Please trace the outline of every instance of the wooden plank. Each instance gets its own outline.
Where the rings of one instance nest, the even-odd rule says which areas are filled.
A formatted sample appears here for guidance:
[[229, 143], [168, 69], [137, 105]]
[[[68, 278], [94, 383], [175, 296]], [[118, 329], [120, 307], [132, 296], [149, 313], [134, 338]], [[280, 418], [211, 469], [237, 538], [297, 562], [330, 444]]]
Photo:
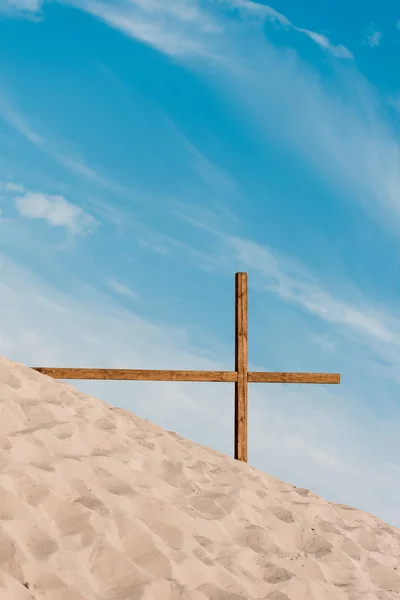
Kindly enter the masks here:
[[[236, 383], [238, 374], [234, 371], [188, 371], [164, 370], [108, 369], [31, 367], [35, 370], [56, 379], [64, 379], [79, 380], [83, 379], [102, 380], [175, 381], [200, 382], [223, 382]], [[309, 384], [340, 384], [340, 374], [326, 373], [297, 373], [275, 372], [248, 372], [247, 383], [286, 383]]]
[[105, 380], [167, 381], [208, 382], [229, 382], [233, 383], [237, 381], [237, 374], [233, 371], [199, 371], [165, 370], [110, 369], [67, 368], [53, 368], [33, 367], [34, 370], [57, 379], [65, 379], [78, 380], [82, 379]]
[[284, 372], [248, 372], [248, 383], [283, 383], [306, 384], [340, 384], [340, 374], [328, 373], [298, 373], [294, 372], [290, 373]]
[[248, 302], [247, 273], [236, 273], [235, 280], [235, 370], [237, 374], [237, 381], [235, 384], [235, 459], [246, 462], [248, 458], [248, 363]]

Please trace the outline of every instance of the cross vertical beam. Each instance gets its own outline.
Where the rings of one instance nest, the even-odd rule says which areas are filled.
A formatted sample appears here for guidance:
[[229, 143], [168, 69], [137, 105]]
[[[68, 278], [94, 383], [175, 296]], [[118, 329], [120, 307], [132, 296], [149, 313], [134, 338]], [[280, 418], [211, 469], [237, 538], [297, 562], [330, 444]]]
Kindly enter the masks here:
[[247, 273], [241, 272], [235, 274], [235, 370], [237, 374], [237, 380], [235, 384], [235, 438], [234, 442], [235, 448], [235, 459], [242, 461], [247, 462], [248, 444], [248, 296]]

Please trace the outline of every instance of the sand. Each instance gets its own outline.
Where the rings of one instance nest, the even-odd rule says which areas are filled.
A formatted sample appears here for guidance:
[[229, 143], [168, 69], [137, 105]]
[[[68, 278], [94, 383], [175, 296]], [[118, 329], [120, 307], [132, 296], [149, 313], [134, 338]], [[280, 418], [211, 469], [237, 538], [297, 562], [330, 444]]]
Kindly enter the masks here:
[[344, 505], [333, 504], [305, 489], [294, 487], [220, 453], [194, 443], [123, 410], [76, 391], [72, 386], [50, 379], [22, 365], [0, 358], [0, 600], [264, 600], [353, 600], [400, 599], [400, 530], [389, 526], [374, 516]]

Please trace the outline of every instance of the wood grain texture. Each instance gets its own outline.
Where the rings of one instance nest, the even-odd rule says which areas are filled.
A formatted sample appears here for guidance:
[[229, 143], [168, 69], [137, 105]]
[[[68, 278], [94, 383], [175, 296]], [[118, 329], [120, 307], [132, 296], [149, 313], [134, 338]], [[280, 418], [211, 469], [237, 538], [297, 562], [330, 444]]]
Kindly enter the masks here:
[[76, 368], [52, 368], [34, 367], [33, 369], [45, 375], [58, 379], [63, 379], [78, 380], [82, 379], [103, 380], [119, 380], [142, 381], [176, 381], [199, 382], [229, 382], [234, 383], [237, 379], [237, 374], [233, 371], [202, 371], [168, 370], [149, 370], [127, 369], [98, 369]]
[[247, 273], [236, 273], [235, 280], [235, 370], [237, 374], [237, 381], [235, 384], [235, 459], [246, 462], [248, 457], [248, 302]]
[[[57, 379], [80, 380], [108, 380], [153, 381], [222, 382], [237, 383], [237, 373], [233, 371], [192, 371], [168, 370], [110, 369], [69, 368], [32, 367], [34, 370]], [[340, 374], [326, 373], [250, 372], [247, 377], [248, 383], [281, 383], [304, 384], [340, 384]]]
[[340, 384], [340, 374], [328, 373], [321, 373], [271, 372], [248, 372], [248, 383], [281, 383], [304, 384]]

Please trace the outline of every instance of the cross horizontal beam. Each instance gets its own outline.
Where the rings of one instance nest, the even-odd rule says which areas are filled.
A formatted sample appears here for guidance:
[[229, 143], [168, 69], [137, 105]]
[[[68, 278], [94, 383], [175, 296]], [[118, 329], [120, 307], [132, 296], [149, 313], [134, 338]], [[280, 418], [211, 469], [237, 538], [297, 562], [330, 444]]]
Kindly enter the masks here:
[[[120, 369], [61, 368], [32, 367], [38, 372], [56, 379], [83, 380], [87, 379], [94, 380], [119, 380], [142, 381], [170, 381], [193, 382], [219, 382], [236, 383], [238, 379], [237, 371], [204, 371], [182, 370], [154, 370]], [[340, 374], [328, 373], [264, 372], [248, 372], [247, 383], [275, 383], [308, 384], [340, 384]]]

